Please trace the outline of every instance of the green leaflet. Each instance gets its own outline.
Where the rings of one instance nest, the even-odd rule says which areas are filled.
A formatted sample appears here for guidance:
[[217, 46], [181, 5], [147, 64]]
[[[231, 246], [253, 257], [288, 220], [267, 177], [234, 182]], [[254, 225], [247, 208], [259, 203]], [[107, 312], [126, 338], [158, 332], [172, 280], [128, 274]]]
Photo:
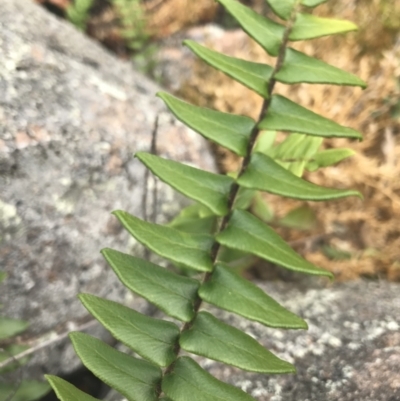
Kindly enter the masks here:
[[197, 201], [210, 209], [215, 215], [223, 216], [228, 213], [228, 196], [234, 180], [227, 176], [210, 173], [197, 168], [191, 167], [171, 160], [167, 160], [157, 156], [142, 152], [137, 152], [136, 157], [144, 163], [155, 175], [178, 191], [190, 198]]
[[189, 352], [204, 356], [210, 359], [216, 360], [249, 371], [274, 374], [281, 373], [295, 373], [295, 368], [291, 364], [280, 359], [262, 346], [254, 339], [240, 330], [233, 327], [220, 321], [208, 312], [200, 312], [197, 316], [190, 329], [182, 333], [180, 340], [180, 344], [183, 349]]
[[[194, 106], [166, 93], [160, 92], [157, 94], [166, 104], [172, 113], [181, 121], [204, 137], [211, 140], [235, 153], [240, 156], [245, 156], [248, 144], [248, 139], [256, 123], [251, 118], [220, 112], [205, 108]], [[263, 76], [253, 80], [257, 87], [264, 88], [265, 84], [267, 78]], [[264, 74], [270, 74], [269, 66], [260, 65]], [[240, 67], [243, 61], [238, 59], [239, 63], [236, 67]], [[198, 49], [199, 45], [195, 44], [192, 49]], [[205, 53], [213, 51], [203, 48]], [[189, 47], [194, 43], [189, 41]], [[246, 69], [248, 68], [246, 63]]]
[[329, 149], [319, 152], [313, 156], [312, 161], [309, 162], [306, 167], [310, 171], [314, 171], [320, 168], [327, 167], [335, 164], [351, 156], [355, 155], [355, 153], [352, 149], [346, 148], [338, 148], [336, 149]]
[[329, 0], [302, 0], [301, 4], [302, 4], [309, 7], [315, 7], [319, 5], [328, 1]]
[[210, 256], [210, 252], [213, 241], [213, 236], [202, 234], [195, 235], [179, 231], [173, 228], [146, 222], [123, 211], [115, 211], [113, 213], [127, 230], [140, 242], [156, 253], [174, 262], [181, 263], [190, 268], [200, 271], [212, 271], [212, 261]]
[[304, 205], [297, 208], [293, 209], [289, 212], [283, 218], [279, 219], [279, 225], [281, 226], [293, 228], [301, 230], [309, 230], [315, 227], [317, 220], [315, 214], [311, 208], [306, 205]]
[[212, 214], [210, 210], [202, 205], [196, 203], [182, 209], [180, 213], [172, 220], [166, 225], [188, 233], [207, 234], [212, 234], [216, 228], [217, 220], [216, 216]]
[[248, 319], [256, 321], [270, 327], [292, 329], [307, 329], [307, 325], [305, 321], [283, 307], [273, 299], [266, 294], [257, 286], [233, 272], [230, 268], [218, 263], [212, 276], [209, 281], [201, 285], [199, 292], [200, 297], [205, 301], [211, 304], [228, 311], [233, 312]]
[[352, 190], [340, 190], [323, 187], [304, 180], [298, 177], [277, 163], [269, 156], [259, 153], [253, 153], [248, 167], [241, 177], [236, 181], [239, 185], [246, 188], [259, 190], [291, 198], [303, 200], [322, 201], [336, 199], [349, 196], [362, 196], [359, 192]]
[[198, 234], [212, 234], [216, 227], [216, 216], [210, 216], [205, 218], [195, 217], [179, 218], [179, 221], [173, 221], [168, 225], [182, 231], [189, 233]]
[[297, 15], [295, 23], [289, 37], [290, 40], [295, 41], [316, 38], [329, 35], [353, 31], [358, 29], [357, 25], [349, 21], [326, 18], [323, 18], [308, 14], [303, 14], [299, 13]]
[[305, 108], [280, 95], [273, 95], [267, 116], [257, 126], [261, 129], [286, 131], [295, 132], [299, 132], [311, 135], [323, 137], [341, 137], [362, 139], [361, 134], [357, 131], [348, 127], [344, 127]]
[[162, 374], [161, 369], [146, 361], [138, 359], [116, 350], [97, 339], [86, 334], [76, 332], [69, 334], [76, 352], [85, 366], [93, 372], [100, 379], [126, 397], [128, 401], [155, 401], [158, 399], [157, 390], [161, 381]]
[[68, 382], [62, 379], [55, 376], [49, 375], [44, 375], [49, 382], [51, 386], [54, 390], [59, 400], [64, 401], [99, 401], [99, 400], [78, 389]]
[[108, 329], [114, 337], [123, 343], [144, 358], [162, 367], [167, 366], [176, 359], [174, 349], [178, 341], [180, 330], [175, 324], [143, 315], [136, 311], [115, 302], [96, 297], [88, 294], [81, 294], [79, 298], [88, 311]]
[[227, 75], [251, 89], [263, 97], [267, 98], [268, 96], [267, 84], [272, 74], [273, 68], [265, 64], [251, 62], [224, 55], [200, 45], [195, 42], [190, 40], [182, 42], [187, 46], [199, 57], [204, 61], [213, 67], [223, 72]]
[[277, 81], [288, 84], [304, 83], [321, 84], [329, 84], [355, 86], [366, 87], [366, 83], [355, 75], [346, 72], [321, 61], [290, 48], [287, 47], [285, 60], [283, 65], [279, 72], [275, 76]]
[[289, 161], [292, 159], [301, 159], [308, 160], [312, 158], [318, 150], [323, 141], [323, 138], [317, 137], [301, 134], [296, 134], [294, 133], [286, 137], [284, 141], [283, 141], [273, 148], [268, 152], [258, 152], [266, 154], [276, 160], [277, 159], [282, 162]]
[[251, 209], [252, 213], [263, 221], [265, 222], [269, 222], [273, 219], [274, 215], [274, 213], [272, 209], [266, 200], [262, 197], [261, 193], [257, 191], [257, 192], [254, 198], [253, 204]]
[[194, 304], [200, 283], [196, 280], [178, 275], [152, 263], [111, 249], [105, 249], [101, 252], [121, 281], [127, 288], [141, 296], [156, 306], [170, 316], [186, 322], [191, 320], [194, 316]]
[[266, 50], [269, 55], [278, 56], [279, 49], [283, 36], [285, 28], [281, 25], [269, 19], [262, 16], [251, 9], [243, 5], [239, 2], [235, 0], [216, 0], [225, 7], [228, 12], [232, 15], [241, 26], [243, 30]]
[[315, 154], [322, 143], [323, 138], [300, 134], [291, 134], [282, 142], [268, 152], [259, 152], [266, 154], [275, 160], [279, 164], [300, 178], [303, 175], [306, 164]]
[[254, 399], [241, 390], [218, 380], [204, 370], [194, 361], [188, 357], [179, 357], [173, 366], [173, 370], [164, 377], [162, 384], [162, 389], [165, 394], [174, 401], [254, 401]]
[[258, 136], [257, 139], [255, 146], [253, 150], [262, 153], [269, 154], [274, 144], [277, 135], [277, 131], [261, 131]]
[[285, 20], [289, 19], [290, 16], [293, 8], [296, 2], [296, 0], [267, 0], [270, 6], [277, 15], [281, 18]]
[[247, 212], [240, 210], [235, 210], [226, 229], [222, 233], [218, 234], [216, 238], [219, 243], [225, 246], [251, 253], [271, 262], [275, 263], [290, 270], [296, 271], [308, 274], [333, 277], [331, 273], [315, 266], [301, 257], [277, 234], [270, 227], [254, 216]]
[[12, 319], [5, 317], [0, 317], [0, 340], [6, 339], [14, 336], [24, 331], [29, 327], [29, 323], [21, 320]]

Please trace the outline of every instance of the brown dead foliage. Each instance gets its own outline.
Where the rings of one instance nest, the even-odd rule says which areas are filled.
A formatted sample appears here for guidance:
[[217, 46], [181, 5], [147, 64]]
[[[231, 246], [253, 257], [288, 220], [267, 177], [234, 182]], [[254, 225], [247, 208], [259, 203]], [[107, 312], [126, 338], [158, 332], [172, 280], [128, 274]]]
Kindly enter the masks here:
[[[340, 0], [318, 8], [316, 13], [323, 16], [333, 15], [355, 21], [360, 27], [360, 32], [341, 36], [331, 37], [294, 44], [295, 48], [359, 76], [368, 82], [368, 88], [363, 91], [357, 88], [326, 85], [276, 85], [276, 91], [306, 107], [341, 124], [355, 128], [363, 133], [364, 141], [360, 143], [339, 139], [325, 141], [324, 147], [352, 147], [358, 154], [337, 166], [324, 169], [305, 177], [310, 180], [321, 185], [339, 188], [355, 188], [364, 195], [364, 201], [354, 198], [325, 203], [309, 203], [318, 217], [318, 228], [312, 231], [299, 233], [292, 230], [281, 230], [287, 240], [297, 239], [301, 236], [313, 237], [317, 234], [329, 234], [329, 239], [325, 239], [325, 243], [341, 251], [349, 252], [352, 256], [350, 260], [330, 260], [314, 245], [302, 250], [307, 259], [335, 273], [339, 279], [352, 279], [359, 276], [376, 277], [386, 277], [392, 280], [400, 280], [400, 119], [392, 116], [393, 109], [400, 101], [399, 87], [400, 77], [400, 38], [398, 34], [400, 23], [400, 1], [366, 0], [362, 1]], [[182, 88], [180, 95], [195, 103], [225, 111], [257, 117], [261, 102], [259, 97], [239, 84], [199, 62], [195, 62], [193, 76]], [[207, 45], [217, 50], [236, 57], [262, 62], [274, 63], [260, 48], [240, 31], [230, 31], [225, 34], [223, 40], [210, 40]], [[280, 217], [292, 207], [301, 203], [291, 201], [282, 202], [271, 196], [266, 197]], [[224, 151], [219, 151], [222, 170], [233, 170], [237, 165], [238, 159]]]

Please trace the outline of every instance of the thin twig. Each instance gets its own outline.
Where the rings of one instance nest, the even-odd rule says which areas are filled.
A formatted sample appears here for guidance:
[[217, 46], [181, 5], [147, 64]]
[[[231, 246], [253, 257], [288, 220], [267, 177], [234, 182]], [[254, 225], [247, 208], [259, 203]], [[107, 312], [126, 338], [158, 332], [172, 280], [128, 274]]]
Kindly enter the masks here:
[[20, 360], [35, 353], [40, 350], [46, 348], [55, 343], [61, 341], [67, 337], [72, 331], [83, 331], [88, 329], [97, 324], [99, 324], [97, 320], [93, 319], [75, 328], [66, 331], [60, 334], [55, 337], [48, 340], [42, 342], [14, 356], [9, 358], [2, 362], [0, 362], [0, 370], [12, 363]]
[[[152, 212], [151, 221], [152, 223], [156, 223], [158, 210], [158, 187], [157, 183], [158, 183], [157, 179], [154, 175], [153, 197], [153, 208]], [[152, 155], [157, 155], [157, 137], [159, 122], [159, 115], [157, 115], [155, 122], [154, 129], [152, 133], [151, 149], [150, 151]]]
[[[23, 377], [23, 372], [21, 368], [18, 374], [18, 378], [16, 382], [15, 382], [10, 394], [6, 397], [4, 401], [11, 401], [21, 386]], [[0, 348], [0, 351], [9, 354], [10, 356], [9, 360], [18, 364], [20, 368], [24, 366], [16, 359], [17, 358], [8, 351], [6, 349]]]

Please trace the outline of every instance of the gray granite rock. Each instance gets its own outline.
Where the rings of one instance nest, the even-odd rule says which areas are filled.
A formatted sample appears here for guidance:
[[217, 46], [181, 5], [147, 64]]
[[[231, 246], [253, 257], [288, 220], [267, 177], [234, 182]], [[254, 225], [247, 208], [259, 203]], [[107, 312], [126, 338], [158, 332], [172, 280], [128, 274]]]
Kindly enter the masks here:
[[[32, 340], [48, 332], [61, 333], [86, 321], [87, 313], [75, 297], [81, 291], [127, 302], [131, 299], [99, 255], [100, 248], [109, 247], [129, 251], [135, 244], [110, 214], [114, 209], [122, 209], [139, 216], [143, 215], [144, 167], [132, 157], [135, 151], [149, 150], [155, 117], [159, 114], [158, 154], [214, 171], [215, 166], [206, 142], [196, 134], [174, 121], [155, 95], [158, 87], [133, 69], [131, 64], [117, 60], [66, 22], [59, 20], [31, 1], [23, 0], [0, 0], [0, 250], [1, 270], [5, 270], [9, 277], [1, 287], [0, 302], [3, 306], [2, 315], [29, 320], [31, 325], [25, 339]], [[42, 372], [65, 373], [78, 365], [64, 341], [55, 345], [49, 354], [46, 350], [39, 352], [31, 363], [38, 377]], [[179, 210], [187, 201], [165, 186], [158, 183], [157, 222], [164, 222]], [[146, 310], [145, 303], [135, 303], [136, 308]], [[149, 180], [150, 189], [155, 182]]]

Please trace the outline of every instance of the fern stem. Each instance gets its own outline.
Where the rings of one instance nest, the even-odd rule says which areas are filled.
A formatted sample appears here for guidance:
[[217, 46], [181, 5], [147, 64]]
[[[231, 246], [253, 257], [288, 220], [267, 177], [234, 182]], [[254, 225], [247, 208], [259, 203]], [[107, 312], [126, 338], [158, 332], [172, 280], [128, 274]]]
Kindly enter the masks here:
[[[253, 149], [260, 131], [258, 126], [261, 121], [268, 113], [271, 101], [271, 97], [276, 83], [275, 76], [282, 68], [285, 58], [286, 49], [289, 41], [289, 37], [296, 19], [297, 12], [300, 6], [300, 0], [298, 0], [292, 12], [287, 24], [280, 47], [277, 59], [270, 79], [268, 82], [268, 96], [264, 100], [256, 123], [252, 131], [250, 136], [246, 154], [243, 160], [238, 176], [239, 177], [245, 172], [250, 162]], [[239, 186], [236, 182], [232, 184], [228, 198], [228, 205], [229, 213], [221, 219], [219, 226], [216, 231], [215, 235], [223, 231], [228, 225], [239, 190]], [[198, 295], [194, 304], [195, 317], [189, 322], [184, 323], [181, 329], [181, 333], [189, 329], [193, 323], [202, 304], [202, 300]], [[221, 246], [216, 240], [211, 249], [211, 258], [215, 266]], [[212, 276], [213, 271], [203, 274], [202, 284], [207, 283]], [[172, 371], [174, 362], [163, 371], [163, 377]], [[177, 343], [175, 351], [177, 357], [182, 349]], [[159, 388], [159, 398], [162, 391]]]

